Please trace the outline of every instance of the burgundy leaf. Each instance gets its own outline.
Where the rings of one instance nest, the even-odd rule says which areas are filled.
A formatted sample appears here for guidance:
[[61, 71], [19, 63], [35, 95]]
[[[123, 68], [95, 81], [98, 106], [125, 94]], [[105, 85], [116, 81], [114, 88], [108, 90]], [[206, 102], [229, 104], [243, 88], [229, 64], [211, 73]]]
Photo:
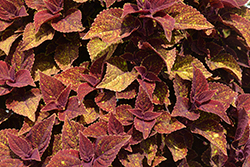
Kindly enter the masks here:
[[132, 124], [134, 119], [133, 114], [128, 110], [133, 108], [129, 105], [123, 104], [121, 105], [120, 105], [117, 107], [116, 108], [115, 116], [118, 120], [120, 122], [125, 126], [130, 125]]
[[0, 166], [3, 167], [12, 166], [15, 167], [13, 166], [18, 167], [25, 167], [25, 165], [24, 165], [22, 160], [18, 159], [6, 159], [1, 161], [0, 162]]
[[59, 165], [61, 167], [77, 166], [81, 166], [82, 164], [81, 160], [79, 158], [79, 151], [73, 150], [61, 150], [55, 155], [54, 155], [47, 166], [48, 167], [57, 167]]
[[191, 102], [195, 102], [196, 104], [201, 105], [201, 104], [209, 101], [210, 99], [211, 101], [211, 99], [217, 91], [218, 90], [207, 90], [205, 91], [204, 91], [200, 93], [196, 96], [195, 95], [195, 99], [194, 100], [196, 101], [192, 101], [193, 99], [192, 100], [191, 98]]
[[46, 9], [46, 7], [43, 1], [44, 0], [25, 0], [26, 5], [30, 8], [35, 9], [38, 11], [44, 9]]
[[115, 136], [105, 136], [97, 138], [96, 142], [95, 143], [95, 155], [96, 157], [93, 163], [93, 166], [100, 167], [106, 167], [110, 166], [113, 161], [123, 145], [129, 140], [131, 136], [119, 136], [113, 135]]
[[94, 123], [92, 124], [83, 131], [83, 134], [88, 137], [92, 137], [96, 138], [102, 136], [106, 136], [108, 133], [108, 124], [105, 122], [96, 122], [98, 123]]
[[48, 146], [50, 142], [51, 135], [53, 126], [55, 121], [55, 114], [53, 114], [53, 115], [43, 121], [40, 122], [33, 126], [32, 128], [26, 136], [25, 139], [31, 143], [33, 149], [34, 148], [38, 148], [40, 155], [42, 155]]
[[171, 114], [171, 116], [176, 117], [176, 116], [180, 116], [188, 118], [190, 120], [194, 120], [198, 119], [200, 115], [198, 111], [194, 110], [193, 112], [193, 110], [189, 111], [190, 107], [190, 103], [188, 98], [182, 97], [177, 97], [177, 101], [174, 107], [174, 109]]
[[143, 120], [140, 119], [136, 117], [134, 120], [134, 125], [137, 130], [143, 133], [143, 138], [146, 139], [147, 139], [152, 129], [156, 122], [156, 120], [147, 121]]
[[77, 92], [77, 96], [79, 101], [82, 102], [84, 98], [86, 95], [96, 89], [94, 88], [87, 83], [86, 81], [85, 83], [83, 83], [80, 85], [79, 86]]
[[142, 110], [138, 109], [130, 109], [129, 111], [137, 117], [143, 120], [148, 121], [155, 119], [161, 115], [161, 112], [150, 112], [152, 111], [143, 112]]
[[54, 14], [55, 14], [61, 11], [62, 9], [63, 11], [63, 0], [43, 0], [47, 8]]
[[37, 33], [39, 29], [42, 24], [56, 18], [60, 17], [62, 15], [59, 13], [53, 14], [51, 13], [47, 10], [41, 10], [43, 11], [39, 11], [34, 15], [34, 19], [35, 29]]
[[122, 135], [124, 132], [124, 128], [122, 124], [117, 120], [113, 114], [114, 113], [111, 113], [108, 124], [108, 129], [109, 135], [118, 135], [118, 134]]
[[249, 111], [250, 109], [250, 94], [242, 94], [240, 95], [239, 95], [237, 99], [236, 104], [238, 110], [242, 108], [243, 108], [247, 111]]
[[10, 80], [6, 81], [6, 84], [12, 87], [23, 87], [29, 85], [36, 87], [34, 86], [36, 86], [33, 80], [29, 71], [24, 69], [25, 70], [19, 70], [15, 75], [15, 80], [14, 82]]
[[[32, 150], [33, 150], [31, 146], [24, 138], [16, 136], [10, 133], [8, 133], [8, 135], [9, 145], [11, 149], [13, 152], [24, 160], [34, 160], [41, 161], [40, 156], [32, 158], [31, 156], [32, 154]], [[39, 159], [36, 159], [37, 158]]]
[[116, 92], [116, 98], [119, 99], [130, 99], [135, 98], [136, 94], [137, 96], [138, 90], [138, 84], [136, 82], [132, 82], [126, 89], [120, 92]]
[[10, 78], [10, 76], [9, 72], [10, 66], [4, 61], [0, 61], [0, 85], [1, 85], [5, 84], [5, 80]]
[[152, 82], [152, 81], [156, 81], [160, 82], [161, 81], [157, 76], [157, 75], [152, 72], [148, 71], [147, 70], [144, 66], [138, 66], [140, 67], [136, 66], [135, 68], [140, 74], [143, 80], [144, 79], [145, 79]]
[[61, 121], [64, 121], [67, 115], [68, 119], [72, 119], [78, 116], [83, 114], [87, 114], [87, 112], [83, 104], [84, 103], [80, 103], [80, 105], [78, 99], [76, 96], [73, 96], [69, 98], [67, 105], [66, 110], [62, 112], [59, 112], [58, 117]]
[[79, 135], [78, 137], [79, 131], [83, 131], [85, 129], [83, 125], [76, 122], [72, 120], [69, 120], [66, 116], [62, 130], [62, 148], [65, 149], [73, 149], [77, 150], [79, 148], [78, 143], [79, 145]]
[[63, 84], [58, 80], [53, 77], [46, 75], [40, 72], [39, 71], [40, 79], [40, 88], [43, 95], [43, 100], [44, 98], [45, 103], [49, 103], [49, 102], [57, 100], [61, 93], [65, 88]]
[[148, 96], [148, 94], [144, 91], [142, 87], [140, 86], [139, 88], [139, 92], [137, 97], [136, 99], [135, 108], [141, 109], [141, 110], [145, 112], [146, 111], [152, 111], [153, 109], [153, 104]]
[[111, 112], [115, 112], [116, 108], [116, 102], [117, 100], [115, 96], [115, 93], [111, 91], [106, 91], [102, 93], [100, 93], [98, 94], [96, 98], [95, 96], [95, 101], [98, 106], [105, 111]]
[[81, 159], [86, 162], [90, 162], [93, 159], [94, 155], [94, 149], [92, 143], [88, 138], [84, 136], [82, 132], [80, 130], [79, 135], [79, 150]]

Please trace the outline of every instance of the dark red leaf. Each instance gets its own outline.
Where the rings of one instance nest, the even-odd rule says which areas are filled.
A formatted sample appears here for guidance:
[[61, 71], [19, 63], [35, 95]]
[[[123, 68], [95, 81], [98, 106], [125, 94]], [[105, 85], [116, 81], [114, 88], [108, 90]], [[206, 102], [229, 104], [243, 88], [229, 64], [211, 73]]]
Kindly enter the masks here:
[[72, 120], [69, 120], [66, 116], [62, 130], [62, 148], [65, 149], [73, 149], [78, 150], [79, 148], [79, 135], [78, 137], [79, 131], [82, 131], [86, 128], [81, 124], [79, 124], [79, 123]]
[[242, 108], [246, 109], [245, 110], [245, 111], [249, 111], [250, 109], [250, 94], [249, 94], [245, 93], [247, 94], [242, 94], [238, 96], [236, 103], [237, 108], [238, 110]]
[[124, 128], [122, 124], [117, 120], [113, 114], [114, 113], [111, 113], [108, 124], [108, 129], [109, 135], [118, 135], [118, 134], [122, 135], [124, 132]]
[[150, 112], [152, 111], [143, 112], [142, 110], [138, 109], [130, 109], [129, 111], [137, 117], [143, 120], [148, 121], [155, 119], [161, 115], [161, 112]]
[[140, 91], [141, 86], [151, 100], [153, 95], [153, 94], [156, 84], [155, 82], [150, 82], [146, 80], [144, 80], [137, 78], [137, 82], [138, 81], [140, 85], [139, 90]]
[[148, 71], [152, 72], [157, 75], [159, 74], [162, 68], [164, 63], [161, 57], [156, 54], [151, 54], [153, 55], [150, 55], [143, 59], [142, 64], [141, 62], [141, 66], [144, 66]]
[[55, 121], [55, 114], [53, 114], [53, 115], [46, 119], [38, 123], [32, 127], [32, 128], [26, 136], [25, 139], [31, 143], [33, 149], [34, 148], [38, 148], [40, 155], [42, 155], [48, 146], [50, 142], [51, 135], [53, 126]]
[[110, 112], [115, 112], [116, 108], [116, 102], [117, 100], [115, 96], [115, 93], [111, 91], [104, 91], [106, 92], [100, 93], [98, 94], [96, 98], [95, 96], [95, 101], [98, 106], [105, 111]]
[[170, 94], [168, 93], [170, 92], [166, 83], [162, 82], [156, 82], [156, 86], [152, 95], [152, 99], [151, 100], [154, 104], [159, 105], [165, 105], [167, 106], [171, 104], [169, 97]]
[[43, 0], [47, 8], [54, 14], [55, 14], [61, 11], [62, 9], [63, 11], [63, 0]]
[[136, 117], [134, 120], [134, 125], [137, 130], [143, 133], [143, 137], [144, 139], [148, 138], [149, 135], [152, 129], [156, 122], [156, 120], [147, 121], [143, 120], [140, 119]]
[[79, 101], [82, 102], [84, 98], [86, 95], [96, 89], [94, 88], [87, 83], [86, 81], [85, 83], [83, 83], [80, 85], [79, 86], [77, 92], [77, 96]]
[[117, 92], [116, 90], [116, 98], [119, 99], [131, 99], [135, 98], [136, 94], [137, 96], [138, 90], [138, 84], [136, 82], [132, 82], [127, 88], [120, 92]]
[[96, 157], [93, 163], [93, 166], [100, 167], [106, 167], [110, 166], [113, 161], [123, 145], [129, 140], [131, 136], [119, 136], [113, 135], [115, 136], [110, 135], [112, 136], [105, 136], [97, 138], [96, 142], [95, 143], [95, 155]]
[[92, 137], [96, 138], [101, 136], [105, 136], [108, 135], [108, 124], [105, 122], [96, 122], [98, 123], [94, 123], [87, 127], [83, 132], [84, 135], [88, 137]]
[[15, 80], [14, 82], [10, 80], [6, 81], [6, 84], [12, 87], [24, 87], [28, 85], [34, 86], [34, 87], [36, 86], [31, 75], [29, 71], [24, 69], [25, 70], [21, 70], [17, 71], [17, 73], [15, 75]]
[[[14, 153], [20, 157], [21, 157], [22, 160], [32, 160], [41, 161], [40, 156], [37, 157], [37, 156], [32, 157], [32, 154], [33, 150], [30, 144], [30, 143], [27, 142], [24, 138], [16, 136], [10, 133], [8, 133], [8, 137], [9, 145], [11, 149]], [[39, 156], [39, 153], [38, 154]]]
[[142, 87], [139, 87], [139, 91], [138, 95], [136, 99], [135, 106], [135, 108], [140, 109], [145, 112], [146, 111], [152, 111], [153, 109], [153, 104], [147, 94], [143, 89]]
[[[211, 101], [211, 99], [217, 91], [218, 90], [208, 90], [204, 91], [198, 94], [195, 98], [196, 99], [191, 99], [191, 102], [195, 103], [193, 102], [195, 102], [200, 105], [203, 103], [208, 102], [210, 99]], [[196, 101], [193, 101], [194, 100]]]
[[116, 108], [115, 116], [118, 120], [118, 121], [122, 123], [122, 125], [126, 126], [132, 124], [134, 119], [133, 114], [130, 114], [132, 113], [128, 110], [133, 108], [129, 105], [123, 104], [121, 105], [120, 105], [117, 107]]
[[82, 132], [80, 130], [79, 135], [79, 150], [81, 159], [86, 162], [90, 162], [94, 157], [94, 149], [92, 143], [88, 138], [84, 136]]
[[82, 164], [81, 160], [79, 158], [79, 151], [73, 150], [61, 150], [55, 155], [54, 155], [47, 166], [48, 167], [57, 167], [59, 165], [61, 167], [77, 166], [81, 166]]
[[20, 167], [25, 167], [25, 165], [24, 165], [22, 160], [18, 159], [8, 159], [0, 161], [0, 166], [3, 167], [11, 166]]

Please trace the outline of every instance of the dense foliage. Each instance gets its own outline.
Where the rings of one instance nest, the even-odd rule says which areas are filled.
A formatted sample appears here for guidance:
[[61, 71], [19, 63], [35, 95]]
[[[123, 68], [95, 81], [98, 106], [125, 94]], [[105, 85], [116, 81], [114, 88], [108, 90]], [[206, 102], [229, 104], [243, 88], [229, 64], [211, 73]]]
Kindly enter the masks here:
[[12, 166], [51, 167], [65, 166], [102, 167], [114, 166], [137, 167], [173, 166], [184, 167], [228, 166], [233, 167], [243, 166], [250, 167], [250, 131], [249, 126], [250, 102], [250, 10], [244, 6], [248, 0], [98, 0], [0, 0], [0, 146], [0, 167]]

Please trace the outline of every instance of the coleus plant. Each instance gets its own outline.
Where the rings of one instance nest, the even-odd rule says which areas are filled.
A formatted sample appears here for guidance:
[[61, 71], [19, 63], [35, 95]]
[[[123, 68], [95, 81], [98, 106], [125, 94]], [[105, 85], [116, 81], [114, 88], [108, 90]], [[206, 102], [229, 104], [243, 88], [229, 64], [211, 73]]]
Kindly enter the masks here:
[[250, 166], [249, 136], [250, 96], [249, 87], [250, 63], [249, 59], [250, 47], [250, 10], [244, 6], [248, 0], [138, 0], [134, 1], [110, 0], [91, 1], [80, 0], [2, 0], [0, 4], [0, 149], [0, 166], [29, 166], [33, 167], [80, 166], [88, 167], [123, 166], [127, 167], [136, 166], [144, 167], [169, 166], [226, 166]]

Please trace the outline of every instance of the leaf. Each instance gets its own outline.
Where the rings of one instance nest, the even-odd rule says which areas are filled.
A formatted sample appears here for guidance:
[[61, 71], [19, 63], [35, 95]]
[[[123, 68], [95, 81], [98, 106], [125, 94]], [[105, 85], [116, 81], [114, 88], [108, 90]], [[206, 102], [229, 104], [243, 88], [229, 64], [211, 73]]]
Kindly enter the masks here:
[[51, 13], [55, 14], [61, 11], [62, 9], [63, 11], [63, 0], [52, 0], [54, 1], [48, 0], [43, 0], [45, 5], [46, 5], [47, 9], [49, 9]]
[[194, 29], [199, 30], [213, 28], [214, 26], [206, 20], [206, 18], [197, 10], [191, 6], [185, 4], [180, 2], [181, 3], [176, 3], [167, 9], [166, 8], [166, 12], [170, 14], [170, 17], [172, 14], [175, 20], [175, 24], [174, 28], [183, 30], [184, 29]]
[[93, 163], [93, 166], [99, 166], [108, 167], [113, 161], [123, 145], [129, 140], [131, 136], [118, 136], [115, 135], [111, 136], [105, 136], [97, 138], [96, 142], [95, 143], [95, 155], [96, 157]]
[[5, 21], [1, 20], [0, 21], [0, 31], [3, 31], [14, 23], [14, 21], [10, 22]]
[[101, 38], [104, 42], [109, 43], [115, 43], [124, 38], [128, 36], [134, 31], [138, 28], [139, 24], [138, 20], [131, 16], [126, 17], [126, 19], [121, 18], [123, 10], [118, 8], [114, 8], [116, 9], [110, 9], [104, 10], [98, 14], [91, 26], [90, 30], [85, 35], [82, 39], [88, 39], [92, 38], [97, 37]]
[[158, 78], [158, 76], [152, 72], [148, 71], [147, 70], [144, 66], [136, 66], [134, 67], [140, 74], [142, 79], [145, 80], [149, 81], [150, 82], [158, 81], [158, 82], [162, 81]]
[[49, 26], [50, 25], [44, 24], [42, 25], [37, 33], [36, 32], [34, 23], [28, 23], [25, 28], [24, 30], [23, 37], [22, 47], [21, 50], [23, 51], [28, 50], [35, 47], [39, 46], [42, 43], [47, 40], [52, 40], [54, 36], [55, 31]]
[[152, 161], [153, 161], [156, 155], [158, 147], [157, 145], [156, 138], [149, 138], [145, 140], [140, 143], [140, 147], [144, 152], [145, 157], [147, 158], [147, 162], [150, 167], [152, 165]]
[[110, 112], [115, 112], [116, 104], [117, 98], [116, 100], [115, 93], [110, 91], [106, 91], [101, 93], [100, 93], [95, 97], [95, 101], [98, 106], [105, 111]]
[[87, 112], [86, 114], [83, 114], [84, 118], [84, 121], [88, 124], [92, 123], [93, 122], [98, 118], [99, 118], [99, 109], [94, 102], [95, 101], [89, 100], [85, 100], [84, 103], [85, 108]]
[[187, 80], [191, 80], [193, 77], [193, 65], [195, 66], [202, 71], [203, 75], [207, 78], [212, 76], [212, 74], [208, 71], [207, 70], [204, 66], [199, 60], [195, 58], [190, 55], [187, 55], [183, 57], [178, 55], [177, 55], [175, 63], [171, 71], [171, 78], [174, 78], [175, 74], [177, 74], [183, 79]]
[[73, 62], [77, 59], [79, 55], [79, 50], [80, 44], [77, 39], [73, 42], [69, 42], [61, 44], [59, 44], [56, 48], [54, 57], [55, 61], [60, 68], [61, 70], [65, 70], [70, 68], [71, 67]]
[[28, 133], [25, 138], [27, 141], [31, 143], [32, 147], [33, 148], [37, 148], [40, 154], [41, 155], [42, 155], [48, 146], [50, 142], [51, 135], [53, 126], [55, 121], [55, 114], [53, 114], [53, 115], [46, 119], [40, 122], [33, 126], [31, 130]]
[[149, 98], [152, 99], [153, 93], [155, 89], [156, 84], [155, 82], [151, 82], [137, 78], [137, 82], [138, 81], [140, 86], [139, 89], [139, 93], [142, 86], [142, 90], [144, 90]]
[[15, 96], [12, 96], [6, 100], [6, 107], [9, 109], [14, 111], [15, 113], [28, 117], [31, 121], [35, 122], [35, 113], [39, 104], [39, 102], [42, 96], [39, 89], [38, 88], [34, 88], [27, 92], [26, 92], [23, 90], [16, 92]]
[[40, 78], [40, 87], [43, 97], [44, 100], [46, 104], [52, 101], [58, 100], [57, 99], [61, 93], [65, 88], [63, 84], [58, 80], [53, 77], [46, 75], [41, 72], [39, 72]]
[[103, 55], [108, 52], [107, 56], [108, 58], [111, 57], [120, 42], [119, 41], [116, 43], [107, 43], [103, 41], [99, 38], [94, 38], [90, 39], [90, 40], [87, 45], [87, 49], [89, 53], [91, 61], [93, 62], [94, 61], [98, 58], [102, 56]]
[[126, 104], [122, 104], [116, 107], [116, 111], [114, 115], [121, 124], [125, 126], [132, 124], [134, 119], [133, 115], [129, 110], [133, 108], [130, 105]]
[[167, 85], [163, 82], [156, 82], [156, 86], [154, 91], [152, 95], [152, 102], [157, 105], [161, 105], [165, 104], [166, 105], [170, 105], [171, 103], [169, 97], [168, 99], [169, 95], [169, 90]]
[[185, 128], [186, 126], [180, 122], [175, 118], [171, 117], [170, 113], [164, 112], [157, 118], [157, 121], [154, 127], [154, 131], [155, 129], [158, 133], [165, 134], [169, 134], [175, 131]]
[[230, 14], [230, 20], [223, 20], [223, 23], [232, 27], [243, 36], [248, 46], [250, 47], [250, 32], [248, 30], [249, 24], [250, 26], [250, 22], [249, 18], [240, 16], [236, 14]]
[[130, 153], [126, 151], [126, 152], [122, 150], [121, 151], [118, 156], [119, 161], [126, 167], [132, 167], [134, 166], [139, 167], [143, 167], [143, 163], [142, 162], [144, 158], [144, 155], [142, 153], [138, 152], [134, 153], [136, 152]]
[[139, 109], [129, 109], [130, 112], [134, 115], [140, 119], [147, 121], [153, 120], [155, 119], [161, 115], [161, 112], [153, 112], [149, 111], [145, 112]]
[[237, 97], [236, 104], [238, 110], [242, 108], [246, 109], [245, 110], [245, 111], [249, 111], [250, 109], [250, 104], [249, 106], [250, 102], [250, 94], [246, 93], [244, 94], [242, 94]]
[[14, 82], [10, 80], [7, 80], [6, 83], [8, 86], [15, 87], [24, 87], [30, 85], [35, 87], [36, 86], [33, 80], [29, 71], [27, 70], [18, 70], [20, 71], [16, 71], [18, 72], [16, 73], [14, 78], [15, 78]]
[[74, 118], [78, 116], [83, 114], [87, 114], [87, 112], [83, 104], [84, 103], [80, 103], [80, 105], [78, 99], [76, 96], [71, 96], [68, 100], [67, 106], [65, 111], [59, 112], [58, 117], [61, 121], [64, 121], [66, 117], [67, 116], [69, 120]]
[[85, 96], [91, 92], [95, 90], [96, 89], [91, 86], [86, 82], [81, 84], [80, 84], [77, 91], [78, 100], [81, 102], [82, 102]]
[[147, 139], [152, 129], [156, 122], [156, 120], [155, 119], [150, 121], [148, 121], [142, 120], [136, 117], [134, 120], [134, 125], [137, 130], [143, 133], [143, 138], [144, 140]]
[[92, 159], [93, 157], [94, 159], [94, 149], [92, 143], [88, 138], [84, 136], [82, 132], [80, 130], [79, 135], [79, 139], [80, 137], [79, 144], [79, 150], [81, 159], [86, 162], [90, 162]]
[[83, 135], [84, 135], [88, 137], [92, 137], [97, 138], [101, 136], [105, 136], [108, 135], [108, 124], [105, 122], [98, 122], [94, 123], [89, 126], [83, 131]]
[[35, 9], [38, 11], [47, 7], [45, 5], [43, 1], [44, 0], [25, 0], [26, 5], [30, 8]]
[[138, 90], [138, 84], [136, 82], [132, 82], [127, 88], [120, 92], [116, 92], [116, 98], [119, 99], [132, 99], [136, 97]]
[[12, 114], [12, 112], [8, 112], [4, 109], [1, 108], [0, 111], [0, 126], [1, 124], [2, 123], [8, 119]]
[[133, 70], [130, 72], [125, 72], [125, 73], [115, 66], [108, 63], [107, 64], [107, 70], [103, 80], [102, 81], [102, 82], [97, 85], [97, 88], [103, 88], [108, 89], [113, 91], [117, 91], [120, 92], [128, 87], [136, 78], [138, 74]]
[[59, 74], [55, 75], [55, 78], [62, 82], [64, 85], [68, 85], [71, 84], [71, 87], [76, 93], [78, 88], [82, 83], [83, 80], [84, 82], [84, 78], [80, 75], [88, 71], [86, 68], [82, 67], [72, 67], [68, 69], [63, 71]]
[[166, 161], [164, 160], [168, 160], [163, 156], [155, 156], [152, 166], [153, 167], [155, 167], [159, 165], [160, 163]]
[[182, 159], [186, 157], [187, 155], [188, 150], [184, 140], [184, 138], [179, 132], [179, 131], [171, 133], [170, 134], [166, 136], [165, 141], [165, 143], [172, 154], [173, 158], [173, 159], [175, 162]]
[[124, 132], [124, 128], [122, 124], [117, 120], [113, 114], [114, 113], [111, 113], [108, 124], [108, 129], [109, 135], [118, 135], [118, 134], [122, 135]]
[[81, 124], [79, 124], [79, 123], [72, 120], [69, 120], [66, 116], [62, 130], [62, 148], [65, 149], [71, 149], [78, 150], [79, 148], [79, 135], [78, 137], [79, 131], [82, 131], [86, 128]]
[[76, 32], [80, 32], [84, 30], [86, 28], [82, 27], [81, 18], [82, 20], [82, 15], [81, 11], [77, 9], [71, 8], [66, 12], [66, 16], [63, 18], [57, 18], [52, 20], [51, 26], [57, 31], [64, 33]]
[[195, 121], [192, 125], [191, 132], [194, 133], [199, 134], [204, 137], [208, 140], [214, 145], [220, 149], [224, 155], [227, 155], [227, 148], [226, 144], [227, 144], [226, 140], [226, 136], [224, 134], [224, 128], [217, 122], [211, 119], [202, 117], [199, 120]]
[[9, 145], [11, 149], [14, 153], [20, 157], [21, 157], [22, 160], [32, 160], [41, 161], [39, 154], [38, 152], [38, 157], [33, 157], [32, 152], [35, 153], [31, 150], [33, 150], [31, 146], [25, 139], [14, 135], [10, 133], [8, 133], [8, 137]]
[[80, 166], [82, 163], [80, 159], [79, 158], [79, 152], [75, 150], [61, 150], [55, 155], [54, 155], [47, 166], [48, 167], [55, 167], [59, 165], [62, 167], [76, 166]]
[[[6, 39], [1, 41], [0, 42], [0, 49], [7, 55], [9, 55], [10, 50], [13, 43], [21, 34], [14, 34], [12, 35]], [[1, 27], [0, 30], [1, 32]]]
[[219, 54], [214, 57], [213, 57], [210, 59], [206, 59], [206, 63], [211, 70], [215, 70], [221, 68], [222, 68], [228, 71], [235, 76], [236, 76], [237, 79], [240, 80], [242, 79], [242, 71], [236, 60], [229, 54], [225, 53], [223, 54]]
[[225, 85], [221, 83], [213, 82], [209, 82], [209, 89], [212, 90], [217, 90], [212, 98], [214, 100], [218, 101], [222, 103], [225, 109], [228, 109], [232, 103], [233, 103], [235, 99], [238, 94], [238, 93], [232, 90], [232, 89]]
[[17, 135], [18, 134], [18, 130], [14, 129], [5, 129], [0, 131], [0, 159], [1, 157], [0, 166], [2, 161], [14, 158], [18, 158], [18, 156], [16, 156], [13, 157], [13, 153], [11, 150], [11, 149], [8, 143], [8, 133], [10, 133], [14, 135]]
[[178, 76], [180, 75], [176, 75], [174, 80], [173, 81], [173, 85], [175, 93], [175, 95], [176, 97], [181, 96], [179, 97], [184, 97], [188, 98], [189, 92], [190, 88], [191, 90], [191, 86], [190, 82], [186, 81], [188, 80], [184, 80], [180, 77]]

